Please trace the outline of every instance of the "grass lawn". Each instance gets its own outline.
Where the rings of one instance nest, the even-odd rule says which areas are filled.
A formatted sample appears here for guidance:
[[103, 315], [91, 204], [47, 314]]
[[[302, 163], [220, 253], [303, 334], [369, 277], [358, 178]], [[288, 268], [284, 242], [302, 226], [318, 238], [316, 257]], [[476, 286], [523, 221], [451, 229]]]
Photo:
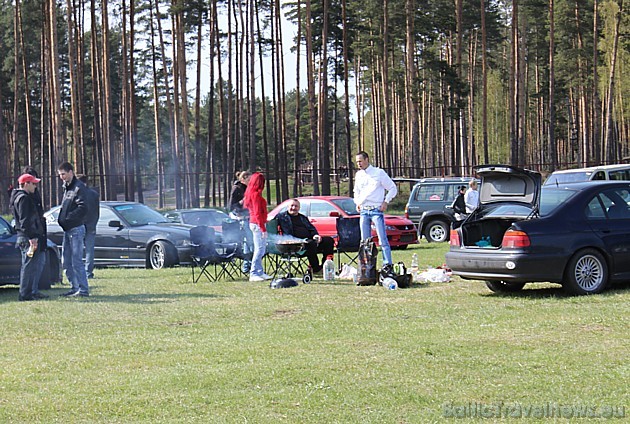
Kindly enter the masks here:
[[[379, 286], [357, 287], [350, 282], [325, 283], [321, 280], [295, 288], [271, 290], [266, 283], [235, 281], [191, 284], [188, 267], [158, 271], [110, 269], [98, 270], [89, 299], [65, 299], [55, 296], [69, 288], [65, 285], [48, 291], [52, 299], [35, 302], [17, 302], [17, 287], [0, 287], [0, 315], [3, 325], [0, 347], [0, 422], [23, 423], [132, 423], [136, 422], [159, 423], [418, 423], [441, 422], [454, 417], [472, 417], [457, 422], [496, 422], [498, 413], [506, 423], [518, 416], [548, 422], [548, 415], [589, 413], [611, 415], [620, 423], [630, 414], [629, 310], [630, 288], [626, 286], [596, 296], [569, 297], [553, 285], [535, 285], [514, 296], [493, 295], [483, 283], [454, 279], [449, 283], [421, 284], [405, 290], [388, 291]], [[447, 246], [424, 243], [394, 254], [394, 259], [409, 262], [412, 253], [419, 253], [421, 267], [441, 265]]]

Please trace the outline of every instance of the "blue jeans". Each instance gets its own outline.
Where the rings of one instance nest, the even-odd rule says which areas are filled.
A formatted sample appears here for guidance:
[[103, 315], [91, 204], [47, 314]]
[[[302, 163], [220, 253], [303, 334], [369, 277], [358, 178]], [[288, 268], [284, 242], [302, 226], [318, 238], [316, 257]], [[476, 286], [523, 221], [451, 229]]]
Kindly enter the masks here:
[[94, 254], [96, 231], [86, 231], [85, 238], [85, 269], [87, 274], [87, 278], [94, 278], [93, 269], [94, 271]]
[[73, 291], [79, 291], [82, 293], [89, 294], [89, 290], [86, 271], [83, 262], [83, 256], [85, 233], [85, 226], [81, 225], [64, 232], [63, 242], [63, 268], [70, 283]]
[[20, 283], [19, 294], [20, 298], [27, 298], [37, 293], [39, 283], [45, 263], [46, 257], [46, 251], [39, 248], [34, 252], [32, 257], [27, 256], [27, 252], [30, 244], [26, 238], [23, 242], [18, 241], [20, 248], [22, 259], [22, 265], [20, 273]]
[[253, 243], [254, 247], [251, 266], [250, 271], [250, 276], [262, 276], [264, 272], [262, 265], [262, 259], [266, 251], [266, 233], [263, 233], [260, 227], [256, 224], [250, 222], [249, 227], [252, 232], [253, 236]]
[[371, 238], [371, 225], [373, 222], [378, 236], [380, 246], [382, 251], [383, 261], [383, 265], [391, 264], [393, 263], [391, 249], [386, 232], [383, 212], [377, 209], [370, 210], [361, 210], [360, 215], [361, 239]]

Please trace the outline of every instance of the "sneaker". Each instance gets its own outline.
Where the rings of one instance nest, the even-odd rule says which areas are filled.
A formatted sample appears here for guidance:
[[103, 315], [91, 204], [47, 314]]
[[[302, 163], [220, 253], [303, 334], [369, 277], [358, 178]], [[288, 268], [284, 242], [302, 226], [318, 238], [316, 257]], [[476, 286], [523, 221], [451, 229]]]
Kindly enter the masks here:
[[18, 300], [21, 301], [32, 301], [37, 300], [34, 297], [30, 296], [19, 296]]
[[264, 273], [260, 276], [265, 280], [269, 280], [273, 279], [273, 277], [265, 273]]
[[79, 291], [77, 290], [71, 290], [65, 293], [63, 293], [59, 296], [69, 297], [73, 297], [78, 295], [79, 293]]
[[262, 276], [254, 275], [253, 275], [249, 278], [250, 283], [251, 282], [258, 282], [267, 280]]
[[32, 294], [32, 297], [35, 299], [44, 299], [49, 298], [49, 296], [43, 293], [39, 292]]
[[91, 295], [87, 292], [79, 292], [78, 297], [88, 297]]
[[81, 292], [77, 290], [78, 291], [73, 292], [72, 294], [68, 294], [67, 297], [88, 297], [89, 295], [89, 293], [85, 292]]

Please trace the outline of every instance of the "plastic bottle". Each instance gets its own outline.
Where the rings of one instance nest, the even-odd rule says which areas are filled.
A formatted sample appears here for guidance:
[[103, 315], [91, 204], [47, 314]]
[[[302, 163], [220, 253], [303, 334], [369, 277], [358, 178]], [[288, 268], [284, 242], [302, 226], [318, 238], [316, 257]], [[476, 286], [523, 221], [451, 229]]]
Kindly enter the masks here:
[[398, 285], [396, 280], [388, 277], [389, 278], [384, 278], [381, 283], [383, 286], [389, 290], [394, 290], [398, 289]]
[[323, 268], [323, 279], [327, 281], [333, 281], [335, 277], [335, 267], [334, 262], [332, 258], [333, 257], [329, 255], [324, 263]]
[[413, 253], [410, 266], [412, 273], [418, 270], [418, 265], [419, 267], [418, 261], [418, 257], [417, 253]]

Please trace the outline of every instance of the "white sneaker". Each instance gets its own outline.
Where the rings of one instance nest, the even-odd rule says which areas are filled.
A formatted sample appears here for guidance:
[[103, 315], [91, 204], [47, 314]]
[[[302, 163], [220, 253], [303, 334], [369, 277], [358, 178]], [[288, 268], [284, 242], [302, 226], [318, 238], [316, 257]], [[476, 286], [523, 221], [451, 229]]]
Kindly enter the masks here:
[[252, 282], [256, 282], [265, 281], [266, 279], [262, 276], [252, 275], [254, 276], [250, 276], [249, 281]]
[[260, 276], [265, 280], [269, 280], [273, 279], [273, 277], [265, 273], [264, 273]]

